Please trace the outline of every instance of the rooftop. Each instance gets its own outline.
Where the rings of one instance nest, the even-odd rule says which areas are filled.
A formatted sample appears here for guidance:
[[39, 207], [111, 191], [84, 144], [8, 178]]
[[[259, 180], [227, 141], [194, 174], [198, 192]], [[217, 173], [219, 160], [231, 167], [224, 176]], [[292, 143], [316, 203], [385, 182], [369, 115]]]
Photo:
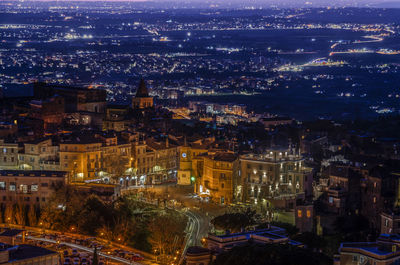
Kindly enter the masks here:
[[233, 153], [227, 152], [219, 152], [214, 155], [211, 156], [212, 159], [218, 161], [231, 162], [235, 162], [233, 161], [237, 160], [237, 155]]
[[347, 243], [342, 243], [339, 250], [341, 252], [361, 253], [361, 254], [374, 257], [381, 260], [384, 259], [392, 258], [394, 256], [398, 256], [400, 255], [400, 251], [396, 245], [397, 244], [383, 244], [379, 242], [351, 242]]
[[17, 261], [21, 260], [30, 259], [43, 256], [52, 255], [58, 255], [58, 253], [47, 249], [35, 246], [30, 245], [26, 245], [22, 244], [24, 245], [19, 245], [11, 249], [9, 249], [9, 262]]
[[12, 237], [16, 236], [24, 231], [25, 230], [13, 229], [8, 229], [10, 230], [6, 230], [0, 234], [1, 237]]
[[264, 154], [246, 154], [241, 156], [240, 159], [243, 160], [247, 160], [265, 162], [274, 162], [295, 161], [302, 161], [303, 157], [294, 151], [293, 150], [285, 149], [269, 149], [271, 150], [267, 150]]

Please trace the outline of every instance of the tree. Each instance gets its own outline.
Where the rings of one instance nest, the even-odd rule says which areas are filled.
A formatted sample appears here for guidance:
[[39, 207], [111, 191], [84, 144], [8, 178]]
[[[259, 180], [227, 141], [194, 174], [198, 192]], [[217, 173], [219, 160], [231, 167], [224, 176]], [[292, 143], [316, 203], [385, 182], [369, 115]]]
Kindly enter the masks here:
[[289, 223], [281, 222], [274, 221], [269, 224], [280, 227], [284, 229], [285, 229], [289, 236], [293, 236], [298, 233], [299, 229], [298, 231], [297, 227]]
[[78, 222], [77, 220], [78, 231], [94, 236], [96, 235], [96, 231], [101, 228], [104, 223], [103, 216], [108, 215], [107, 209], [101, 199], [95, 195], [90, 195], [84, 202], [80, 211]]
[[14, 221], [14, 210], [12, 205], [7, 204], [5, 208], [4, 218], [6, 223], [13, 223]]
[[30, 205], [29, 208], [28, 214], [28, 218], [29, 226], [33, 227], [37, 225], [37, 213], [34, 205]]
[[296, 241], [301, 242], [311, 249], [316, 249], [320, 250], [325, 248], [327, 245], [327, 244], [323, 237], [321, 237], [311, 232], [306, 232], [294, 236], [294, 237], [291, 238]]
[[225, 231], [228, 230], [233, 233], [239, 232], [246, 228], [250, 226], [253, 226], [257, 224], [257, 218], [256, 211], [253, 211], [249, 209], [248, 209], [243, 213], [229, 213], [219, 216], [215, 217], [211, 222], [214, 226], [216, 229]]
[[26, 209], [25, 205], [21, 202], [20, 202], [15, 205], [15, 211], [14, 215], [16, 223], [16, 224], [21, 225], [25, 225], [26, 221]]
[[161, 256], [162, 262], [169, 263], [168, 255], [175, 253], [175, 249], [177, 245], [177, 240], [181, 240], [184, 234], [182, 227], [185, 227], [186, 223], [186, 219], [181, 216], [175, 215], [162, 214], [152, 219], [149, 225], [149, 229], [150, 233], [149, 241], [152, 245], [154, 249], [157, 249]]
[[105, 169], [106, 168], [108, 173], [111, 174], [112, 178], [116, 181], [124, 174], [129, 165], [129, 159], [119, 154], [114, 154], [106, 157], [104, 161], [105, 165]]

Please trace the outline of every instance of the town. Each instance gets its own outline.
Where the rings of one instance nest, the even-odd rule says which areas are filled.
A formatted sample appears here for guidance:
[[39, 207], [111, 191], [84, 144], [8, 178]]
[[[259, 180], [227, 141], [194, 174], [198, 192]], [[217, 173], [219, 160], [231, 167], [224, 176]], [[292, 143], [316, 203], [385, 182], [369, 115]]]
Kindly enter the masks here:
[[[365, 260], [400, 258], [394, 247], [381, 257], [371, 250], [366, 252], [363, 243], [370, 249], [399, 244], [390, 235], [398, 233], [399, 169], [400, 148], [399, 139], [384, 137], [382, 129], [360, 124], [346, 125], [324, 120], [304, 123], [286, 117], [262, 117], [238, 121], [234, 124], [218, 122], [216, 117], [208, 119], [198, 118], [210, 111], [216, 111], [222, 116], [247, 115], [245, 108], [233, 105], [221, 106], [193, 102], [188, 109], [192, 118], [186, 118], [155, 103], [147, 88], [146, 80], [140, 79], [130, 105], [115, 105], [106, 101], [106, 92], [99, 89], [35, 83], [32, 97], [3, 98], [1, 106], [0, 177], [0, 193], [4, 224], [18, 228], [29, 226], [27, 232], [35, 234], [25, 238], [47, 238], [46, 230], [96, 237], [89, 244], [98, 244], [100, 253], [107, 253], [100, 248], [102, 239], [145, 252], [149, 252], [148, 256], [134, 252], [132, 259], [158, 259], [165, 263], [186, 257], [187, 264], [199, 264], [228, 251], [234, 245], [240, 245], [251, 238], [264, 244], [288, 242], [293, 245], [304, 247], [318, 239], [336, 241], [337, 250], [320, 243], [312, 247], [331, 253], [337, 264], [347, 264], [346, 260], [362, 255]], [[167, 232], [149, 230], [165, 242], [159, 243], [153, 236], [136, 238], [121, 230], [121, 222], [130, 223], [129, 214], [120, 212], [123, 221], [109, 221], [102, 211], [122, 211], [121, 207], [137, 207], [141, 209], [145, 203], [155, 207], [156, 215], [173, 220]], [[248, 217], [248, 223], [243, 224], [235, 222], [235, 213]], [[379, 121], [387, 126], [398, 125], [398, 118]], [[364, 239], [361, 243], [343, 243], [339, 240]], [[153, 225], [168, 225], [168, 220], [161, 224], [155, 217]], [[166, 239], [176, 235], [175, 243]], [[260, 230], [258, 225], [269, 224]], [[142, 223], [149, 218], [142, 216]]]

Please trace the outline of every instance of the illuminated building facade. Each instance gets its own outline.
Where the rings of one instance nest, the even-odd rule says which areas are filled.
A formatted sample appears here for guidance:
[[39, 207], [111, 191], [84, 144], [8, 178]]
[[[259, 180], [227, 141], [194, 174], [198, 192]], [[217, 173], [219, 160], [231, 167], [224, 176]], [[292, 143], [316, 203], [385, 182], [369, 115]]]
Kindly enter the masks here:
[[19, 169], [28, 170], [60, 170], [59, 156], [59, 148], [57, 145], [53, 145], [51, 138], [43, 138], [32, 141], [24, 143], [24, 148], [23, 152], [18, 155]]
[[13, 204], [21, 202], [27, 204], [41, 204], [47, 202], [49, 198], [53, 193], [55, 188], [63, 186], [67, 183], [68, 176], [67, 172], [58, 171], [38, 171], [16, 170], [2, 170], [0, 173], [0, 200], [2, 204]]
[[244, 201], [251, 201], [255, 203], [263, 202], [267, 204], [266, 206], [284, 207], [293, 209], [296, 200], [302, 198], [304, 199], [307, 194], [312, 194], [312, 184], [311, 169], [304, 166], [304, 159], [299, 154], [292, 150], [270, 150], [263, 154], [248, 154], [240, 157], [241, 176], [243, 188], [238, 190], [238, 192], [242, 190], [242, 194], [237, 194], [237, 197], [242, 197]]
[[239, 161], [237, 157], [234, 153], [226, 152], [218, 152], [214, 154], [200, 155], [193, 161], [196, 165], [195, 169], [198, 171], [199, 175], [196, 179], [195, 192], [202, 197], [207, 198], [217, 203], [224, 204], [229, 204], [236, 200], [235, 195], [234, 197], [236, 187], [239, 182], [238, 170], [239, 166]]
[[197, 177], [201, 177], [201, 171], [199, 170], [199, 166], [202, 170], [201, 161], [197, 160], [196, 161], [196, 157], [202, 154], [207, 154], [209, 146], [209, 144], [203, 143], [194, 143], [190, 145], [185, 143], [184, 145], [179, 147], [179, 165], [177, 173], [177, 181], [178, 185], [188, 185], [193, 184]]
[[71, 181], [76, 182], [82, 182], [86, 180], [95, 179], [97, 178], [97, 173], [101, 171], [102, 167], [102, 142], [97, 139], [83, 139], [77, 138], [77, 139], [64, 142], [60, 144], [60, 166], [62, 170], [70, 172], [71, 176]]

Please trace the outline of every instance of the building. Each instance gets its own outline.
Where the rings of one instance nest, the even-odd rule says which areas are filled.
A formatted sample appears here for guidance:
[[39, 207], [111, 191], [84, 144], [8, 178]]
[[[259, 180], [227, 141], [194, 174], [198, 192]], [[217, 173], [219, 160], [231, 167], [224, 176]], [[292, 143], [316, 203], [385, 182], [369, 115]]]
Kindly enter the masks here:
[[186, 264], [189, 265], [203, 265], [210, 264], [210, 263], [214, 258], [211, 251], [209, 249], [197, 246], [192, 246], [187, 249], [185, 256], [186, 258]]
[[238, 173], [239, 161], [236, 154], [228, 152], [216, 152], [218, 153], [197, 156], [193, 161], [194, 166], [191, 166], [193, 170], [198, 172], [196, 179], [195, 192], [201, 196], [201, 197], [209, 199], [217, 203], [224, 204], [229, 204], [236, 200], [237, 188], [240, 181]]
[[55, 95], [49, 98], [41, 100], [31, 100], [29, 103], [30, 107], [29, 116], [34, 118], [43, 120], [44, 124], [44, 129], [46, 130], [52, 126], [56, 126], [61, 124], [64, 118], [65, 112], [65, 103], [64, 98], [58, 95]]
[[218, 235], [209, 233], [202, 243], [205, 247], [189, 247], [185, 254], [186, 264], [195, 265], [202, 265], [208, 264], [215, 259], [217, 255], [228, 251], [237, 246], [242, 246], [247, 244], [251, 241], [257, 244], [289, 244], [298, 247], [304, 247], [301, 243], [294, 241], [287, 237], [285, 229], [274, 226], [269, 226], [268, 228], [231, 234], [227, 233], [222, 235]]
[[12, 122], [11, 122], [7, 119], [5, 120], [0, 120], [0, 138], [14, 137], [17, 135], [18, 129], [17, 120], [15, 120]]
[[[98, 128], [102, 128], [102, 122], [107, 103], [106, 102], [106, 97], [107, 95], [105, 90], [80, 87], [74, 87], [62, 85], [39, 83], [35, 83], [33, 88], [34, 96], [34, 102], [32, 103], [38, 102], [39, 110], [43, 108], [43, 103], [52, 104], [52, 106], [62, 98], [64, 101], [64, 121], [72, 125], [90, 125]], [[48, 101], [52, 98], [57, 98], [56, 101]], [[61, 103], [57, 105], [61, 107]], [[51, 117], [57, 118], [55, 115]], [[61, 112], [61, 108], [58, 111]]]
[[207, 154], [213, 143], [213, 140], [209, 141], [204, 140], [202, 141], [198, 141], [188, 144], [185, 138], [184, 144], [178, 148], [179, 158], [179, 164], [177, 172], [177, 185], [189, 185], [193, 184], [196, 178], [200, 176], [199, 171], [195, 169], [198, 168], [196, 164], [194, 164], [196, 157], [200, 155]]
[[53, 193], [55, 187], [60, 187], [66, 184], [68, 179], [68, 175], [66, 172], [56, 171], [37, 171], [15, 170], [0, 170], [0, 200], [2, 205], [12, 205], [20, 202], [33, 205], [39, 205], [48, 201], [48, 200]]
[[24, 147], [21, 153], [18, 154], [18, 165], [19, 169], [26, 170], [44, 170], [57, 171], [61, 170], [59, 160], [59, 146], [53, 144], [52, 138], [42, 138], [35, 140], [24, 143]]
[[176, 177], [178, 148], [175, 144], [170, 144], [168, 138], [164, 141], [158, 141], [153, 138], [143, 139], [143, 137], [138, 137], [141, 139], [135, 139], [132, 143], [132, 153], [130, 163], [130, 168], [127, 170], [125, 179], [121, 178], [120, 182], [124, 185], [160, 184], [169, 181], [175, 181]]
[[376, 242], [363, 242], [341, 243], [339, 250], [339, 254], [334, 263], [336, 265], [349, 265], [362, 264], [391, 265], [400, 263], [400, 239], [398, 235], [393, 235], [381, 234]]
[[129, 118], [128, 119], [129, 110], [129, 106], [121, 105], [109, 105], [106, 109], [106, 114], [104, 119], [103, 120], [103, 130], [108, 131], [106, 130], [111, 130], [119, 132], [127, 130], [129, 127], [131, 122]]
[[294, 209], [297, 199], [304, 200], [305, 197], [312, 195], [312, 169], [305, 166], [303, 157], [293, 150], [287, 149], [269, 150], [263, 154], [248, 154], [240, 157], [241, 182], [242, 188], [237, 190], [242, 194], [236, 195], [244, 201], [250, 201], [256, 203], [260, 202], [265, 203], [267, 207], [272, 206], [277, 207]]
[[176, 145], [169, 143], [168, 135], [165, 141], [156, 141], [153, 139], [147, 139], [146, 143], [147, 143], [148, 148], [154, 152], [154, 156], [155, 162], [154, 160], [153, 178], [152, 176], [153, 183], [159, 183], [167, 181], [171, 179], [175, 181], [178, 162], [178, 149]]
[[66, 139], [60, 143], [60, 165], [62, 170], [70, 172], [72, 182], [83, 182], [96, 180], [100, 178], [104, 170], [103, 147], [103, 143], [115, 145], [116, 139], [112, 138], [108, 143], [99, 137], [94, 133], [91, 134], [83, 133]]
[[397, 212], [382, 212], [380, 215], [381, 219], [380, 226], [380, 233], [383, 234], [400, 234], [400, 214]]
[[8, 142], [0, 139], [0, 170], [7, 169], [17, 169], [18, 167], [18, 143]]
[[222, 235], [209, 234], [205, 239], [205, 246], [214, 253], [220, 253], [228, 251], [234, 247], [246, 244], [251, 240], [256, 243], [263, 244], [289, 244], [295, 246], [302, 246], [302, 244], [298, 242], [291, 240], [286, 234], [286, 230], [282, 228], [274, 226], [269, 226], [268, 228], [231, 234], [229, 233]]
[[147, 87], [144, 80], [142, 79], [141, 79], [137, 90], [134, 98], [132, 98], [132, 108], [135, 109], [141, 109], [152, 108], [153, 106], [153, 97], [150, 97], [148, 91]]
[[[395, 209], [399, 202], [399, 174], [389, 168], [391, 167], [378, 165], [369, 169], [365, 173], [361, 173], [363, 177], [361, 183], [361, 214], [369, 219], [370, 227], [378, 231], [382, 228], [381, 220], [382, 216], [381, 213], [385, 212], [390, 212]], [[397, 230], [396, 226], [395, 230]]]
[[[147, 146], [146, 142], [147, 141], [141, 138], [136, 141], [132, 142], [132, 148], [131, 165], [130, 172], [131, 178], [129, 179], [131, 183], [127, 184], [134, 185], [152, 184], [152, 180], [149, 176], [154, 173], [155, 163], [155, 152]], [[123, 179], [120, 180], [123, 181]]]
[[116, 176], [120, 176], [124, 175], [126, 169], [130, 167], [131, 152], [132, 146], [130, 142], [119, 134], [112, 131], [95, 134], [95, 138], [101, 140], [102, 144], [101, 150], [101, 154], [102, 162], [101, 160], [102, 167], [98, 175], [107, 175], [111, 177]]
[[288, 125], [292, 124], [294, 120], [292, 118], [286, 117], [264, 117], [259, 120], [259, 122], [261, 122], [267, 130], [268, 129], [271, 127], [274, 127], [282, 125]]
[[300, 233], [309, 232], [314, 232], [314, 222], [315, 224], [314, 215], [314, 209], [313, 205], [296, 205], [295, 210], [295, 225], [297, 229], [298, 229]]
[[359, 211], [361, 206], [361, 188], [360, 183], [362, 176], [359, 172], [355, 170], [348, 166], [332, 165], [324, 170], [322, 173], [322, 176], [329, 179], [329, 185], [325, 192], [324, 211], [331, 214], [342, 215], [348, 213], [354, 213]]
[[71, 180], [73, 182], [83, 182], [86, 180], [98, 179], [98, 174], [103, 167], [102, 162], [102, 144], [101, 140], [95, 138], [81, 137], [76, 137], [76, 138], [64, 141], [60, 143], [60, 165], [62, 170], [65, 171], [70, 172]]
[[27, 265], [33, 264], [38, 265], [56, 265], [60, 264], [60, 257], [58, 252], [53, 251], [40, 247], [24, 244], [25, 238], [25, 230], [9, 229], [10, 230], [5, 230], [0, 233], [0, 264]]
[[69, 113], [78, 112], [105, 113], [106, 104], [106, 91], [104, 90], [88, 88], [67, 86], [51, 84], [41, 83], [34, 83], [34, 98], [44, 100], [48, 99], [57, 95], [63, 98], [65, 103], [65, 112]]

